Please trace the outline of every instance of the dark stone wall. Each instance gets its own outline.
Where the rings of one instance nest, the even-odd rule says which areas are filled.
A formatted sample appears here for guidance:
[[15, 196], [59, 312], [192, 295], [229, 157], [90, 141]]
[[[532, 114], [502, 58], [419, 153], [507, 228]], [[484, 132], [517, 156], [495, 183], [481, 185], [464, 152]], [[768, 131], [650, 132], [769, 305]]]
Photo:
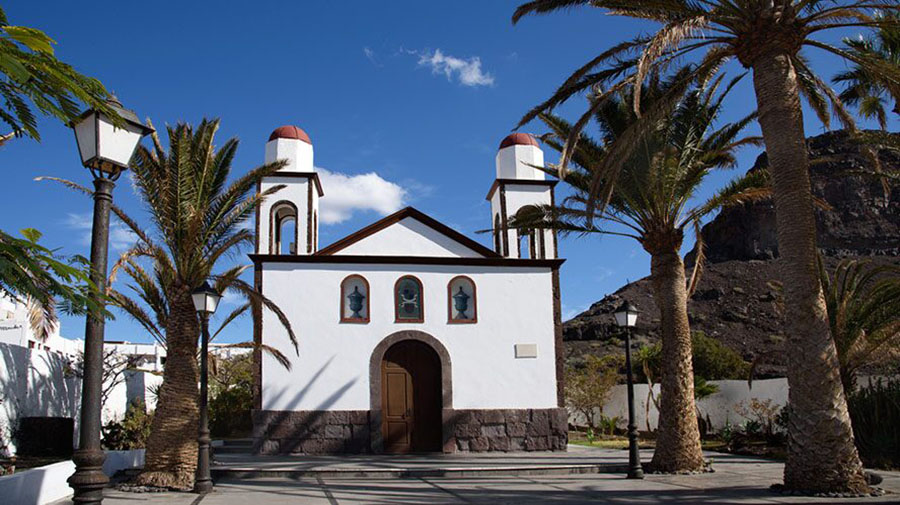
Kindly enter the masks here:
[[[443, 452], [537, 451], [550, 451], [565, 450], [567, 442], [567, 414], [564, 408], [545, 409], [503, 409], [443, 410]], [[295, 454], [372, 453], [373, 432], [381, 428], [374, 426], [369, 411], [271, 411], [255, 410], [253, 414], [254, 452], [258, 454]]]
[[567, 439], [567, 411], [563, 408], [546, 409], [461, 410], [444, 411], [445, 428], [449, 427], [450, 431], [445, 444], [445, 453], [451, 444], [457, 452], [522, 451], [562, 451], [566, 449]]
[[280, 411], [254, 410], [253, 415], [254, 454], [290, 454], [294, 453], [313, 454], [344, 453], [370, 453], [371, 441], [368, 411]]

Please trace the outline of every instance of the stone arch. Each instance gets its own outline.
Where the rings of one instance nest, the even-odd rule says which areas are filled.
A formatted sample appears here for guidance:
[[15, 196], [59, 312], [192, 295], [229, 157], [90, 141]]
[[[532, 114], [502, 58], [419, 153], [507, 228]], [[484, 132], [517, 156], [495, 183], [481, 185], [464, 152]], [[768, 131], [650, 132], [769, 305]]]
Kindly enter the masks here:
[[[407, 340], [415, 340], [426, 344], [436, 352], [440, 360], [441, 368], [442, 411], [446, 413], [452, 409], [452, 371], [450, 355], [445, 346], [438, 340], [430, 334], [416, 330], [403, 330], [391, 334], [386, 337], [374, 348], [370, 360], [370, 371], [369, 375], [370, 389], [370, 416], [369, 423], [371, 439], [371, 450], [375, 453], [383, 453], [382, 424], [382, 394], [381, 367], [384, 356], [388, 349], [395, 344]], [[445, 421], [442, 425], [442, 437], [445, 452], [447, 452], [447, 441], [451, 439], [450, 428]]]

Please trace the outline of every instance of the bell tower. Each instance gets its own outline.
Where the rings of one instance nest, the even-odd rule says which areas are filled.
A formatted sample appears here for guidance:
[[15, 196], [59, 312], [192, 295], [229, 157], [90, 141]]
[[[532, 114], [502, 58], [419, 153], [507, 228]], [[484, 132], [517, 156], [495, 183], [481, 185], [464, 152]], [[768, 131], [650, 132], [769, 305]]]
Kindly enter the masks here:
[[536, 168], [544, 165], [543, 152], [533, 135], [522, 133], [513, 133], [504, 138], [500, 144], [495, 160], [496, 170], [496, 178], [487, 196], [487, 200], [491, 201], [493, 241], [495, 251], [507, 258], [556, 259], [556, 230], [544, 229], [520, 229], [510, 228], [510, 220], [524, 207], [535, 205], [554, 205], [554, 188], [556, 181], [546, 180], [544, 172]]
[[278, 186], [284, 187], [265, 199], [259, 206], [257, 215], [256, 254], [279, 254], [302, 255], [312, 254], [318, 250], [318, 216], [319, 200], [324, 194], [313, 163], [313, 148], [309, 136], [297, 126], [281, 126], [272, 132], [265, 147], [265, 160], [266, 164], [281, 160], [287, 160], [287, 164], [277, 172], [262, 179], [258, 187], [259, 193]]

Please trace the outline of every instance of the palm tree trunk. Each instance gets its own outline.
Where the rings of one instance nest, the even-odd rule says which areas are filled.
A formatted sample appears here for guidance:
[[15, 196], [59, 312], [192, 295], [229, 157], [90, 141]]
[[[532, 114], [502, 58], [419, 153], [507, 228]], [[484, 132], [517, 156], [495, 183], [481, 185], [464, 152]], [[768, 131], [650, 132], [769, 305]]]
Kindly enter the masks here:
[[701, 470], [704, 466], [697, 419], [695, 412], [691, 338], [687, 312], [687, 298], [684, 265], [677, 251], [673, 250], [651, 255], [651, 276], [654, 292], [654, 298], [660, 310], [660, 326], [662, 337], [662, 370], [657, 445], [650, 465], [653, 471], [672, 473]]
[[144, 469], [136, 482], [145, 485], [190, 489], [193, 483], [197, 460], [198, 410], [198, 377], [197, 344], [199, 331], [196, 313], [188, 289], [181, 286], [173, 296], [166, 331], [167, 354], [163, 380], [147, 443]]
[[766, 147], [773, 180], [780, 273], [784, 289], [789, 366], [788, 371], [790, 412], [788, 431], [788, 456], [784, 471], [785, 486], [790, 489], [817, 492], [848, 491], [858, 492], [868, 489], [855, 445], [843, 389], [841, 384], [837, 351], [830, 333], [825, 302], [817, 272], [815, 219], [808, 170], [808, 159], [796, 73], [787, 54], [770, 53], [761, 55], [753, 62], [753, 74], [761, 128]]

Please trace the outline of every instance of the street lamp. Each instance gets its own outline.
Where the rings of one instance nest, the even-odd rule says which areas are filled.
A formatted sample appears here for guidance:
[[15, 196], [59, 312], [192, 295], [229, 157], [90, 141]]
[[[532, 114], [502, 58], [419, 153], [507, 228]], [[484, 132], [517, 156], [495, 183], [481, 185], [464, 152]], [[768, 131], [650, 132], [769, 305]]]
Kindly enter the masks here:
[[[72, 123], [82, 163], [94, 177], [94, 202], [91, 247], [91, 280], [97, 289], [90, 296], [98, 309], [103, 307], [102, 298], [106, 290], [109, 226], [109, 217], [115, 181], [126, 168], [142, 137], [154, 131], [142, 124], [133, 111], [126, 109], [112, 96], [106, 104], [116, 112], [121, 120], [114, 121], [104, 113], [92, 109], [86, 111]], [[77, 468], [67, 481], [74, 492], [73, 500], [77, 505], [102, 504], [104, 486], [109, 482], [101, 468], [106, 457], [100, 446], [104, 326], [103, 313], [89, 311], [86, 317], [82, 392], [79, 437], [79, 446], [72, 457]]]
[[210, 472], [209, 450], [210, 446], [210, 435], [208, 425], [208, 364], [209, 318], [214, 313], [221, 298], [220, 294], [205, 281], [202, 285], [191, 293], [194, 306], [201, 320], [201, 354], [200, 387], [200, 404], [198, 438], [198, 461], [193, 492], [201, 494], [209, 493], [213, 488]]
[[616, 324], [620, 327], [625, 329], [625, 348], [627, 381], [628, 415], [629, 463], [627, 478], [632, 479], [643, 479], [644, 476], [640, 460], [638, 442], [637, 427], [635, 421], [635, 413], [633, 379], [631, 356], [631, 332], [637, 321], [638, 309], [626, 300], [614, 312]]

